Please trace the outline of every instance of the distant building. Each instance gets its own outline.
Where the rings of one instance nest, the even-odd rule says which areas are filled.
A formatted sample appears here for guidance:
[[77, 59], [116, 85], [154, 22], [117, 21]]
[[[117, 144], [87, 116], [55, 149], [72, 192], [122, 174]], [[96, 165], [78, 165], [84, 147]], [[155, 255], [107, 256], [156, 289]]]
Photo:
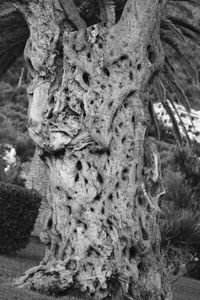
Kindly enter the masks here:
[[[195, 140], [200, 143], [200, 111], [197, 111], [193, 109], [191, 109], [190, 114], [182, 105], [174, 104], [178, 112], [178, 113], [182, 120], [184, 124], [189, 136], [191, 140]], [[172, 128], [172, 123], [170, 118], [162, 104], [162, 103], [159, 102], [154, 104], [154, 106], [155, 112], [159, 120], [161, 120], [166, 127], [171, 128]], [[171, 104], [169, 102], [169, 104], [171, 108], [173, 112], [174, 110], [174, 115], [177, 121], [178, 127], [179, 125], [180, 133], [183, 135], [185, 135], [183, 128], [180, 123], [180, 121]]]

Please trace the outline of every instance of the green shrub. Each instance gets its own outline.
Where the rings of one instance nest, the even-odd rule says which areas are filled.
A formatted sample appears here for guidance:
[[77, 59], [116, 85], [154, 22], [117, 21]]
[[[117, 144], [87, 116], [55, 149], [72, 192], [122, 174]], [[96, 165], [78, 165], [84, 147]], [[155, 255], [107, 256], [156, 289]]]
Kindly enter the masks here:
[[192, 206], [191, 195], [192, 193], [191, 188], [187, 183], [185, 179], [183, 174], [180, 172], [174, 172], [170, 169], [166, 169], [163, 175], [163, 179], [164, 185], [166, 189], [166, 193], [164, 197], [165, 200], [170, 202], [174, 204], [175, 208], [181, 208], [179, 209], [186, 208], [191, 208]]
[[200, 244], [200, 225], [199, 227], [200, 219], [200, 214], [198, 211], [194, 211], [187, 209], [177, 209], [172, 205], [167, 207], [163, 208], [163, 216], [160, 220], [161, 239], [161, 243], [162, 247], [173, 245], [174, 247], [181, 248], [185, 247], [192, 253], [196, 253], [196, 248], [199, 248]]
[[38, 210], [41, 202], [41, 198], [37, 192], [24, 188], [14, 185], [0, 182], [0, 225], [0, 253], [8, 253], [15, 252], [25, 247], [29, 240], [30, 234], [33, 229], [36, 218], [38, 214]]

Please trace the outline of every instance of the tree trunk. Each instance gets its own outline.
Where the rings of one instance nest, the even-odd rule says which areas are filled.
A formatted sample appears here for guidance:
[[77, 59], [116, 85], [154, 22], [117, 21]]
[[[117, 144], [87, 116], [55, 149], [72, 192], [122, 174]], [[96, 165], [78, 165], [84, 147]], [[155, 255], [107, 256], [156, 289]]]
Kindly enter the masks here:
[[47, 293], [64, 294], [71, 290], [77, 290], [91, 296], [95, 299], [130, 299], [172, 299], [170, 289], [159, 251], [160, 237], [156, 220], [159, 212], [158, 200], [163, 191], [160, 175], [159, 161], [156, 148], [150, 140], [145, 139], [145, 134], [148, 123], [148, 88], [161, 66], [163, 58], [159, 38], [159, 31], [162, 1], [158, 0], [128, 0], [126, 4], [120, 20], [116, 25], [109, 29], [96, 25], [87, 29], [87, 38], [82, 50], [76, 51], [76, 32], [72, 32], [70, 26], [63, 22], [64, 16], [57, 2], [52, 0], [43, 1], [30, 1], [25, 5], [19, 7], [28, 23], [30, 31], [30, 36], [25, 49], [26, 60], [33, 78], [28, 90], [30, 102], [29, 113], [29, 131], [40, 151], [41, 157], [48, 167], [50, 191], [48, 199], [49, 211], [41, 237], [47, 246], [46, 255], [41, 265], [30, 270], [26, 274], [19, 282], [39, 291]]

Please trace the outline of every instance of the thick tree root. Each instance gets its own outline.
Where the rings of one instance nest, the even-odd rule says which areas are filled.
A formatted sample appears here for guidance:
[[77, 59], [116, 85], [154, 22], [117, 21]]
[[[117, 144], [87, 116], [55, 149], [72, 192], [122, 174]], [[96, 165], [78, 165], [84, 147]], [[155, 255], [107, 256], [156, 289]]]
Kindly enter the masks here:
[[[39, 291], [43, 293], [54, 294], [61, 293], [70, 287], [73, 282], [73, 278], [78, 271], [79, 265], [77, 261], [73, 270], [66, 270], [67, 263], [71, 263], [72, 259], [68, 258], [62, 261], [56, 261], [54, 260], [45, 265], [41, 264], [26, 271], [24, 275], [14, 281], [12, 284], [20, 288], [27, 287], [31, 289]], [[73, 261], [75, 262], [75, 258]]]
[[39, 266], [34, 267], [30, 269], [25, 272], [25, 275], [21, 276], [21, 277], [16, 279], [13, 283], [14, 285], [19, 287], [23, 287], [24, 283], [25, 285], [26, 283], [30, 277], [34, 276], [35, 273], [36, 275], [36, 273], [41, 271], [45, 271], [49, 268], [48, 267], [43, 265], [39, 265]]

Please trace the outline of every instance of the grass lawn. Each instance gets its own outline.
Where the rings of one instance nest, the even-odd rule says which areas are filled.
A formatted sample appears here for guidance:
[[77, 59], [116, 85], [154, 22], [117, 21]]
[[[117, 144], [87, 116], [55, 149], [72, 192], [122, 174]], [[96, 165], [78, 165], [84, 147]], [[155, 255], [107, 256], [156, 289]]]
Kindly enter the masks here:
[[[0, 255], [0, 300], [50, 300], [57, 299], [54, 297], [46, 296], [33, 292], [13, 287], [11, 284], [14, 278], [23, 275], [24, 271], [34, 266], [37, 266], [41, 260], [44, 254], [44, 248], [39, 242], [39, 240], [32, 238], [30, 244], [23, 250], [17, 255], [11, 256]], [[65, 296], [58, 299], [67, 300], [80, 300], [80, 298], [74, 297]]]
[[181, 278], [177, 283], [174, 289], [174, 295], [173, 300], [200, 300], [200, 281], [195, 280], [193, 279], [187, 278], [183, 277], [185, 278]]
[[[17, 277], [23, 274], [23, 272], [33, 266], [36, 266], [40, 261], [43, 256], [44, 252], [44, 248], [37, 239], [32, 239], [29, 245], [17, 255], [11, 256], [0, 255], [0, 300], [51, 300], [56, 298], [54, 297], [46, 296], [25, 290], [16, 288], [11, 285], [12, 280]], [[200, 300], [200, 281], [195, 280], [186, 278], [182, 278], [176, 285], [174, 291], [174, 295], [173, 300]], [[66, 296], [58, 299], [67, 300], [78, 300], [78, 297], [73, 297]]]

